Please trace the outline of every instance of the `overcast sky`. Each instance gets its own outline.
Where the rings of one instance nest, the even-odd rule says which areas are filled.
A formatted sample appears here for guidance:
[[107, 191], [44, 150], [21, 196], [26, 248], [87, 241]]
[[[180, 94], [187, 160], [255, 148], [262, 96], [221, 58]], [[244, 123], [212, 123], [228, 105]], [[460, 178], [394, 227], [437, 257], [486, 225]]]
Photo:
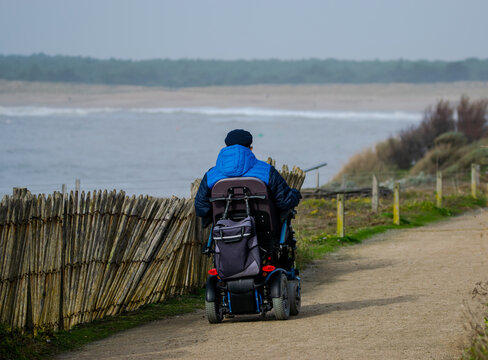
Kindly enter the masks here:
[[100, 58], [148, 59], [153, 58], [255, 59], [277, 58], [284, 59], [323, 58], [354, 59], [427, 59], [456, 60], [471, 57], [488, 58], [488, 0], [268, 0], [90, 0], [0, 0], [0, 54], [28, 54], [40, 52], [48, 54], [79, 55]]

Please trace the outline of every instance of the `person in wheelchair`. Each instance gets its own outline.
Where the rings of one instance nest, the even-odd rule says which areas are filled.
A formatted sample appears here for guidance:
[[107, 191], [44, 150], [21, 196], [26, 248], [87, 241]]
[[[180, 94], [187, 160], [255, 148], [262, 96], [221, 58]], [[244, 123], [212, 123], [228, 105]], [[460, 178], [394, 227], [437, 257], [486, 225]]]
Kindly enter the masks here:
[[295, 213], [293, 209], [299, 202], [301, 196], [299, 191], [290, 187], [274, 167], [257, 159], [252, 152], [252, 136], [248, 131], [237, 129], [228, 133], [225, 142], [227, 146], [220, 151], [216, 166], [210, 169], [203, 178], [195, 198], [195, 207], [197, 216], [202, 217], [204, 226], [213, 223], [208, 241], [203, 250], [203, 254], [212, 255], [215, 268], [210, 270], [207, 280], [205, 307], [209, 323], [220, 323], [225, 315], [257, 313], [262, 315], [273, 309], [277, 319], [286, 320], [291, 315], [297, 315], [300, 309], [300, 281], [298, 271], [295, 267], [295, 240], [290, 222]]
[[301, 198], [300, 192], [296, 189], [290, 188], [284, 179], [274, 167], [267, 163], [256, 158], [252, 151], [252, 144], [253, 138], [250, 132], [242, 129], [236, 129], [229, 132], [225, 139], [226, 146], [220, 152], [217, 159], [216, 165], [207, 171], [202, 180], [195, 198], [195, 208], [197, 216], [202, 217], [204, 226], [211, 224], [212, 206], [210, 200], [212, 187], [219, 181], [226, 178], [241, 177], [254, 177], [259, 179], [265, 183], [270, 191], [272, 200], [281, 213], [292, 209], [297, 206]]

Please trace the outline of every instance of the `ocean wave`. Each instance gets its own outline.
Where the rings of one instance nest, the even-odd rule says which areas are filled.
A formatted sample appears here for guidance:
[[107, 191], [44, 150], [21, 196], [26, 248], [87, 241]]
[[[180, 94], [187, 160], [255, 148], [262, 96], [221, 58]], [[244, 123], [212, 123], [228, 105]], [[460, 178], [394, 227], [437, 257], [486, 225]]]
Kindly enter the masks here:
[[[406, 120], [417, 121], [421, 119], [421, 114], [414, 112], [395, 111], [383, 112], [377, 112], [334, 111], [315, 111], [293, 110], [284, 110], [260, 108], [226, 108], [204, 107], [198, 107], [190, 108], [147, 108], [131, 109], [135, 112], [154, 114], [168, 114], [181, 113], [212, 116], [227, 117], [231, 116], [248, 117], [291, 117], [315, 119], [344, 119], [359, 120], [363, 119], [394, 120]], [[222, 122], [226, 119], [220, 119]]]
[[419, 121], [422, 113], [398, 111], [377, 111], [373, 112], [365, 111], [315, 111], [293, 110], [286, 110], [259, 108], [232, 108], [198, 107], [158, 108], [75, 108], [49, 107], [10, 107], [0, 106], [0, 116], [19, 117], [37, 117], [58, 116], [62, 115], [69, 116], [86, 116], [99, 113], [118, 113], [122, 112], [152, 114], [176, 114], [181, 113], [186, 114], [212, 116], [217, 117], [215, 120], [220, 122], [233, 121], [232, 117], [248, 118], [251, 122], [253, 117], [257, 120], [264, 118], [282, 118], [329, 119], [360, 120], [372, 119], [379, 120], [386, 120]]
[[10, 107], [0, 106], [0, 116], [19, 117], [42, 117], [62, 115], [75, 116], [85, 116], [96, 113], [110, 113], [122, 111], [124, 109], [108, 108], [73, 108], [51, 107], [36, 107], [32, 106], [18, 107]]

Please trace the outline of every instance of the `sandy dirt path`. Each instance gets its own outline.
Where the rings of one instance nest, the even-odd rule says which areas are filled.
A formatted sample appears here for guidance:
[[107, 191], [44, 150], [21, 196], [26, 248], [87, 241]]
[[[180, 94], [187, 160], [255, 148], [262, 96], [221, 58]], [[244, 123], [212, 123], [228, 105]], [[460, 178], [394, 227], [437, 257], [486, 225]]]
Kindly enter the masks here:
[[317, 262], [303, 274], [303, 298], [301, 314], [287, 321], [275, 321], [272, 312], [262, 322], [255, 317], [236, 318], [217, 325], [209, 325], [202, 311], [153, 323], [118, 334], [108, 339], [88, 345], [83, 351], [62, 355], [60, 359], [320, 359], [459, 359], [467, 340], [462, 305], [478, 281], [486, 281], [488, 276], [488, 212], [481, 210], [452, 220], [421, 228], [386, 233], [360, 245], [346, 248]]

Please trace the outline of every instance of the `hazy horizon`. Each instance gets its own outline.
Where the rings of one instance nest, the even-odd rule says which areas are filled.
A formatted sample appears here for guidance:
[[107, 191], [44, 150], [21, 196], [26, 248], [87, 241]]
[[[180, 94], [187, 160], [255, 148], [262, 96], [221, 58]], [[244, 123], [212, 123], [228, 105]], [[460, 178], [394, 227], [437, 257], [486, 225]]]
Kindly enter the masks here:
[[450, 60], [440, 59], [424, 59], [426, 58], [410, 59], [401, 58], [381, 59], [375, 58], [365, 59], [335, 58], [336, 57], [320, 58], [315, 57], [291, 58], [275, 58], [271, 57], [265, 58], [238, 58], [234, 59], [194, 57], [196, 58], [185, 57], [175, 58], [166, 57], [137, 59], [118, 57], [99, 57], [83, 55], [82, 54], [74, 55], [59, 53], [52, 54], [44, 52], [34, 52], [29, 54], [9, 53], [4, 53], [0, 51], [0, 56], [21, 56], [44, 55], [51, 57], [59, 56], [64, 57], [79, 57], [97, 60], [107, 60], [112, 59], [116, 60], [137, 62], [141, 61], [164, 60], [179, 61], [177, 60], [204, 61], [267, 61], [271, 60], [284, 61], [291, 61], [314, 60], [323, 61], [327, 60], [359, 62], [372, 62], [376, 61], [380, 62], [399, 61], [415, 62], [419, 61], [436, 62], [460, 62], [473, 59], [476, 60], [488, 60], [488, 55], [485, 57], [468, 57]]
[[342, 2], [322, 0], [310, 0], [298, 3], [292, 0], [277, 0], [240, 2], [225, 0], [208, 0], [204, 2], [196, 0], [172, 1], [143, 0], [136, 2], [125, 0], [87, 0], [83, 2], [68, 2], [61, 0], [28, 0], [16, 1], [0, 0], [0, 54], [28, 55], [41, 52], [50, 55], [80, 56], [101, 59], [111, 58], [133, 60], [160, 59], [181, 59], [256, 60], [269, 59], [292, 60], [304, 59], [373, 60], [428, 60], [455, 61], [470, 58], [488, 59], [488, 47], [484, 46], [487, 29], [485, 15], [488, 11], [488, 2], [481, 0], [441, 0], [398, 2], [383, 0], [357, 1], [351, 0]]

